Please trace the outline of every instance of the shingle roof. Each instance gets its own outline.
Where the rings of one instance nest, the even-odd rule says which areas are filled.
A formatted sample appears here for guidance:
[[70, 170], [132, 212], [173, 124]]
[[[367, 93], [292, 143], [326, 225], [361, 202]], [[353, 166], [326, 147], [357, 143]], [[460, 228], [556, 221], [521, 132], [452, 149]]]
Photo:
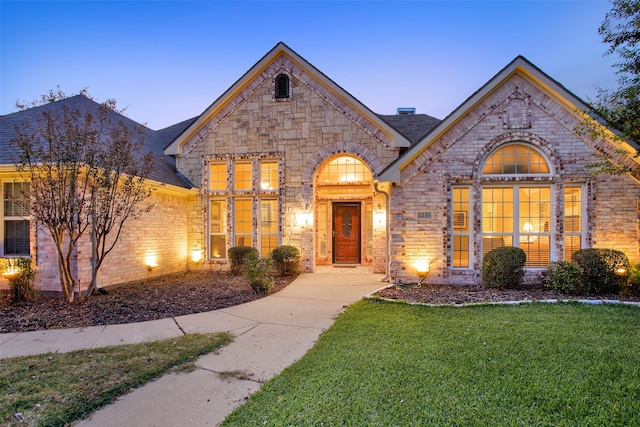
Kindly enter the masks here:
[[[133, 120], [114, 111], [109, 111], [110, 119], [115, 123], [122, 121], [124, 125], [130, 128], [141, 127], [144, 140], [144, 151], [151, 151], [156, 157], [149, 178], [155, 181], [184, 188], [191, 188], [191, 184], [178, 174], [175, 167], [175, 159], [163, 154], [164, 148], [195, 119], [190, 119], [161, 130], [155, 131], [139, 124]], [[59, 101], [18, 112], [0, 116], [0, 164], [13, 164], [10, 142], [11, 138], [15, 136], [15, 125], [21, 125], [27, 120], [31, 127], [35, 127], [42, 113], [54, 109], [59, 109], [66, 105], [73, 109], [77, 109], [83, 112], [90, 112], [96, 114], [100, 105], [96, 102], [83, 95], [77, 95]]]
[[441, 120], [425, 114], [409, 114], [387, 115], [378, 115], [378, 116], [408, 139], [412, 146], [439, 124]]

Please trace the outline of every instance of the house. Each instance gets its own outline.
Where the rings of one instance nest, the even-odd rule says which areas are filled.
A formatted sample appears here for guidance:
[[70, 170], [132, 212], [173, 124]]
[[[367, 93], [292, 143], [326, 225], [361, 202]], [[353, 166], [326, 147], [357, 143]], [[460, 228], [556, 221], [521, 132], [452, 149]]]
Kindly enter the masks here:
[[[427, 273], [433, 283], [471, 284], [480, 282], [482, 256], [492, 249], [504, 245], [519, 246], [527, 253], [527, 270], [532, 276], [555, 260], [569, 259], [573, 251], [591, 246], [619, 249], [638, 262], [638, 182], [630, 176], [591, 175], [588, 167], [603, 153], [622, 165], [637, 166], [635, 156], [619, 153], [612, 137], [593, 140], [574, 131], [589, 110], [581, 100], [521, 56], [516, 58], [442, 121], [403, 107], [394, 115], [376, 114], [286, 45], [280, 42], [197, 117], [159, 131], [144, 128], [146, 144], [158, 157], [150, 182], [159, 186], [152, 197], [154, 208], [142, 218], [130, 222], [114, 253], [107, 258], [101, 272], [101, 286], [193, 269], [226, 270], [228, 248], [242, 245], [255, 246], [264, 257], [281, 244], [299, 247], [305, 273], [336, 267], [359, 265], [394, 282], [408, 282]], [[81, 96], [1, 117], [1, 172], [3, 200], [2, 256], [31, 255], [38, 267], [38, 286], [45, 290], [57, 290], [55, 257], [45, 232], [28, 226], [26, 213], [13, 212], [9, 196], [14, 186], [21, 185], [10, 160], [8, 146], [14, 124], [44, 108], [58, 108], [63, 102], [96, 109], [94, 101]], [[90, 273], [87, 240], [78, 247], [77, 267], [82, 279]], [[15, 233], [21, 234], [21, 250], [14, 249]], [[626, 144], [627, 151], [634, 154], [637, 147]], [[13, 226], [12, 221], [22, 221], [22, 228]]]

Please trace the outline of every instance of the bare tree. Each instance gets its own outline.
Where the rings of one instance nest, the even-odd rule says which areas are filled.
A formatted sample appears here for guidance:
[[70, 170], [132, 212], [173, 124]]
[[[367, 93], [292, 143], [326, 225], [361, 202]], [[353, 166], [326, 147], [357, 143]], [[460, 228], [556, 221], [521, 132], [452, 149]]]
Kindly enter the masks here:
[[56, 247], [61, 288], [66, 301], [71, 304], [81, 288], [73, 263], [79, 240], [87, 231], [92, 239], [92, 272], [85, 296], [90, 295], [96, 287], [97, 274], [105, 258], [114, 249], [126, 221], [148, 211], [151, 207], [139, 208], [142, 201], [150, 196], [152, 189], [145, 181], [152, 168], [153, 157], [151, 153], [142, 155], [143, 141], [140, 130], [128, 127], [121, 121], [114, 121], [109, 107], [115, 104], [111, 101], [99, 106], [96, 112], [74, 110], [64, 104], [59, 108], [45, 109], [33, 127], [28, 121], [15, 128], [16, 135], [11, 141], [16, 150], [16, 166], [23, 178], [30, 182], [30, 207], [32, 218], [49, 232]]

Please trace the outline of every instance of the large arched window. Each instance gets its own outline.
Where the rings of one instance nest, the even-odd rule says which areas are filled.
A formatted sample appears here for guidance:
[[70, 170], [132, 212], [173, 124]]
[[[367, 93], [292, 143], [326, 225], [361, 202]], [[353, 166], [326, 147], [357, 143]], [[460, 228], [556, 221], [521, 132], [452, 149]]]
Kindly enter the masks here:
[[551, 188], [550, 184], [538, 184], [522, 181], [517, 181], [508, 184], [501, 182], [494, 184], [490, 182], [490, 175], [546, 175], [550, 174], [550, 167], [543, 155], [531, 146], [520, 143], [511, 143], [498, 148], [487, 159], [483, 168], [483, 174], [488, 178], [482, 188], [481, 226], [483, 255], [499, 246], [513, 246], [522, 248], [527, 256], [526, 267], [545, 267], [549, 265], [550, 255], [552, 205]]
[[483, 170], [483, 175], [506, 174], [550, 174], [550, 169], [548, 163], [542, 155], [536, 150], [533, 147], [519, 143], [512, 143], [497, 149], [489, 156], [485, 163]]
[[[534, 177], [538, 178], [551, 177], [551, 168], [544, 155], [534, 147], [522, 142], [514, 142], [500, 146], [488, 156], [482, 168], [482, 182], [480, 212], [474, 213], [480, 216], [481, 249], [483, 256], [494, 248], [505, 246], [521, 247], [527, 255], [526, 267], [545, 267], [549, 265], [551, 250], [551, 228], [553, 213], [552, 188], [546, 179], [531, 181], [526, 177]], [[468, 268], [470, 264], [472, 231], [467, 220], [471, 215], [471, 188], [467, 186], [454, 186], [452, 193], [452, 247], [451, 258], [453, 267]]]

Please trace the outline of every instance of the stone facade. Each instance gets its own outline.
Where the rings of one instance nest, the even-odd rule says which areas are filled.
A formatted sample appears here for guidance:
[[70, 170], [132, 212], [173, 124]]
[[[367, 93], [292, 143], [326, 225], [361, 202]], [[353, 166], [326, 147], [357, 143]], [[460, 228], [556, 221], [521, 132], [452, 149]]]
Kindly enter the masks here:
[[[296, 224], [296, 215], [302, 211], [312, 211], [317, 224], [317, 192], [315, 186], [316, 174], [328, 159], [346, 155], [356, 158], [363, 162], [375, 176], [399, 156], [398, 148], [392, 148], [391, 136], [351, 104], [331, 91], [308, 69], [302, 67], [285, 55], [275, 57], [265, 69], [250, 80], [229, 99], [224, 102], [182, 145], [177, 160], [178, 170], [200, 187], [199, 207], [200, 218], [194, 217], [193, 235], [190, 239], [193, 246], [201, 245], [207, 254], [207, 204], [211, 194], [208, 190], [207, 166], [211, 161], [226, 162], [229, 186], [233, 184], [233, 163], [239, 161], [254, 162], [253, 171], [259, 171], [255, 163], [261, 159], [277, 159], [281, 179], [278, 191], [266, 196], [276, 196], [280, 203], [281, 244], [295, 246], [301, 249], [303, 271], [311, 271], [318, 261], [314, 255], [316, 238], [315, 227], [302, 227]], [[380, 258], [385, 236], [377, 230], [373, 235], [374, 257], [363, 256], [363, 262], [375, 266], [375, 270], [384, 272], [385, 257]], [[287, 99], [274, 98], [275, 78], [284, 73], [289, 77], [291, 92]], [[376, 206], [383, 202], [381, 196], [375, 196], [372, 182], [368, 195], [355, 197], [335, 195], [334, 200], [351, 200]], [[263, 195], [257, 184], [251, 193], [226, 193], [227, 206], [231, 207], [234, 196], [251, 197], [255, 200]], [[228, 207], [229, 242], [233, 242], [233, 212]], [[203, 268], [216, 261], [205, 261]], [[258, 214], [254, 205], [254, 221]], [[255, 234], [251, 244], [257, 245]], [[199, 227], [201, 236], [196, 232]]]
[[[566, 189], [580, 189], [580, 246], [620, 249], [634, 262], [640, 261], [638, 227], [639, 183], [629, 176], [590, 175], [589, 167], [602, 153], [620, 164], [639, 167], [632, 155], [618, 154], [616, 145], [601, 137], [594, 140], [575, 132], [584, 117], [584, 104], [523, 58], [517, 58], [442, 122], [430, 125], [422, 119], [404, 122], [393, 116], [376, 115], [288, 47], [280, 43], [200, 115], [159, 145], [177, 166], [173, 184], [161, 188], [152, 195], [153, 210], [127, 224], [113, 253], [109, 255], [99, 277], [101, 287], [193, 269], [228, 270], [226, 257], [215, 258], [211, 252], [213, 229], [211, 199], [225, 206], [225, 217], [217, 220], [227, 248], [237, 245], [238, 217], [234, 211], [236, 199], [247, 201], [251, 229], [240, 234], [244, 245], [262, 246], [263, 200], [277, 201], [277, 212], [268, 211], [266, 216], [275, 216], [277, 245], [293, 245], [301, 250], [303, 272], [337, 263], [331, 235], [338, 229], [333, 208], [350, 204], [358, 207], [359, 263], [397, 283], [420, 279], [416, 263], [428, 261], [430, 283], [479, 284], [485, 242], [483, 194], [487, 188], [531, 189], [537, 188], [549, 193], [549, 213], [536, 223], [538, 235], [527, 235], [521, 223], [513, 234], [514, 243], [527, 245], [547, 239], [546, 249], [538, 251], [538, 265], [527, 272], [533, 278], [550, 261], [566, 259], [568, 227]], [[549, 173], [483, 173], [484, 163], [500, 149], [516, 143], [539, 155], [549, 167]], [[56, 253], [44, 231], [32, 229], [31, 252], [38, 268], [37, 283], [41, 290], [58, 291]], [[332, 161], [349, 158], [365, 166], [367, 179], [320, 182], [319, 176]], [[87, 284], [90, 272], [90, 241], [85, 238], [78, 247], [76, 264], [81, 282]], [[460, 239], [455, 223], [462, 220], [469, 240], [467, 265], [454, 264], [453, 252]], [[276, 185], [264, 187], [260, 175], [264, 162], [277, 164]], [[468, 190], [469, 206], [459, 219], [453, 207], [456, 190]], [[241, 163], [252, 173], [248, 186], [237, 191], [235, 166]], [[210, 176], [210, 164], [225, 165], [226, 175]], [[194, 188], [181, 181], [184, 176]], [[396, 126], [408, 124], [401, 132]], [[12, 179], [11, 172], [0, 177]]]

